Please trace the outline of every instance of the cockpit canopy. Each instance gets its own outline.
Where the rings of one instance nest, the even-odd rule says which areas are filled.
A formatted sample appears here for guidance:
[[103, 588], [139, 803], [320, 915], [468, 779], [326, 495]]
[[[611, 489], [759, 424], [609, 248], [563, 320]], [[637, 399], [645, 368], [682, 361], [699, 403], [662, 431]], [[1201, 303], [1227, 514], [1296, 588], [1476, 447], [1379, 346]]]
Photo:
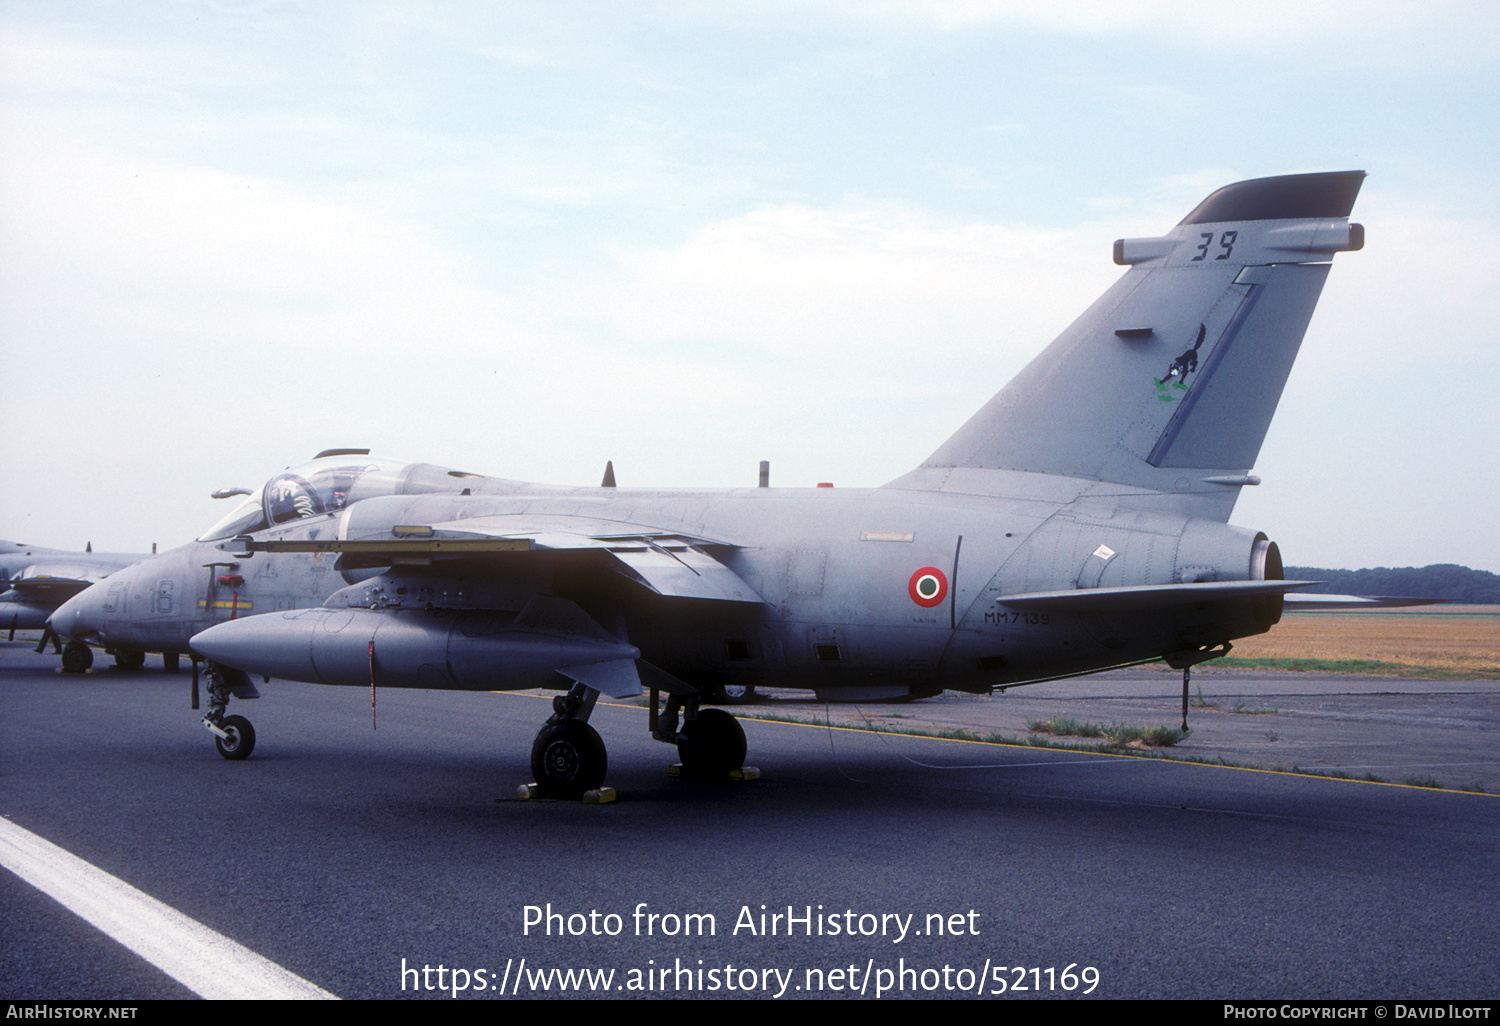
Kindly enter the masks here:
[[204, 543], [252, 533], [290, 521], [339, 511], [354, 502], [377, 496], [444, 490], [455, 487], [453, 478], [470, 478], [478, 476], [422, 464], [345, 453], [317, 458], [276, 475], [197, 540]]

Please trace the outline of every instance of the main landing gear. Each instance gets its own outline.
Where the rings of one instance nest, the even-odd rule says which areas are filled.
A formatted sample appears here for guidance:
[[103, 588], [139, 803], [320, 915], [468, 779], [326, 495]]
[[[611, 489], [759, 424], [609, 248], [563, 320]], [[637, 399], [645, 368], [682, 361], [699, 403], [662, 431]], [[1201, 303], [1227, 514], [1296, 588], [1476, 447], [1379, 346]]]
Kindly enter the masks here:
[[742, 768], [747, 751], [746, 739], [743, 729], [735, 717], [721, 709], [710, 708], [698, 710], [696, 717], [688, 720], [677, 737], [676, 743], [682, 767], [690, 774], [703, 777], [722, 778]]
[[[608, 767], [606, 748], [598, 733], [587, 722], [600, 693], [579, 683], [566, 695], [554, 698], [554, 713], [535, 738], [530, 756], [535, 783], [521, 787], [520, 796], [608, 802], [613, 800], [613, 790], [602, 786]], [[677, 746], [681, 773], [703, 779], [721, 780], [752, 772], [744, 767], [747, 748], [743, 729], [735, 717], [722, 709], [700, 709], [700, 696], [669, 694], [664, 710], [657, 707], [657, 693], [652, 690], [651, 727], [653, 739]]]
[[[699, 695], [694, 694], [685, 699], [677, 694], [669, 694], [665, 707], [658, 716], [655, 690], [652, 694], [652, 735], [656, 740], [676, 745], [681, 765], [679, 773], [704, 779], [724, 779], [737, 775], [743, 770], [747, 748], [743, 729], [735, 717], [722, 709], [701, 709]], [[684, 720], [678, 730], [679, 714]]]
[[145, 663], [145, 652], [133, 649], [115, 649], [108, 650], [113, 657], [115, 667], [120, 670], [127, 671], [134, 671], [142, 669]]
[[[52, 643], [60, 655], [63, 672], [73, 674], [85, 674], [93, 665], [94, 657], [92, 649], [85, 643], [70, 640], [64, 647], [57, 636], [46, 629], [36, 651], [40, 654], [48, 643]], [[115, 668], [124, 671], [135, 671], [144, 667], [146, 655], [144, 651], [133, 649], [105, 649], [113, 657]], [[163, 653], [163, 667], [167, 672], [176, 673], [179, 669], [179, 655], [175, 653]]]
[[554, 698], [554, 714], [543, 727], [534, 741], [531, 754], [531, 765], [537, 796], [575, 800], [580, 799], [590, 792], [600, 794], [607, 769], [607, 753], [602, 738], [587, 722], [600, 693], [576, 683], [568, 694]]
[[[202, 719], [203, 726], [215, 736], [215, 746], [223, 758], [236, 761], [248, 758], [254, 748], [256, 739], [253, 727], [247, 719], [238, 715], [225, 716], [230, 696], [246, 699], [258, 698], [259, 694], [245, 672], [208, 661], [203, 672], [210, 698], [210, 710]], [[197, 665], [195, 661], [194, 692], [194, 704], [196, 708]]]
[[[603, 785], [609, 765], [605, 743], [588, 721], [600, 693], [578, 682], [568, 693], [553, 699], [553, 714], [535, 737], [531, 753], [531, 767], [536, 783], [522, 786], [521, 796], [604, 802], [613, 800], [613, 790]], [[700, 695], [669, 694], [665, 707], [659, 710], [652, 690], [651, 728], [654, 739], [677, 746], [682, 773], [705, 779], [721, 780], [738, 775], [751, 776], [753, 771], [744, 767], [746, 741], [743, 729], [735, 717], [721, 709], [700, 708]], [[201, 671], [209, 696], [209, 710], [201, 722], [214, 736], [218, 753], [227, 760], [243, 760], [250, 756], [257, 740], [253, 726], [244, 716], [226, 715], [229, 698], [252, 699], [260, 696], [245, 672], [206, 660]], [[194, 661], [194, 702], [196, 707], [199, 669]]]
[[756, 690], [753, 684], [733, 683], [714, 685], [704, 700], [716, 704], [734, 705], [752, 703], [756, 698]]

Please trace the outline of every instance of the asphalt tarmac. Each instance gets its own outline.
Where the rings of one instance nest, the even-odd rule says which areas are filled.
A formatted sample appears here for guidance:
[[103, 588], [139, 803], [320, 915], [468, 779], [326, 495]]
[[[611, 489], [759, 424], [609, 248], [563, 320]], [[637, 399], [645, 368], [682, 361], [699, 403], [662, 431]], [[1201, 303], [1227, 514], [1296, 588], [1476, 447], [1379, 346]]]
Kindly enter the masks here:
[[[1210, 664], [1193, 669], [1189, 687], [1188, 736], [1157, 755], [1256, 768], [1330, 774], [1500, 794], [1500, 680], [1429, 680], [1335, 674], [1217, 668]], [[1029, 724], [1059, 717], [1102, 726], [1180, 727], [1182, 720], [1182, 674], [1165, 668], [1138, 668], [1022, 687], [987, 697], [949, 692], [938, 698], [903, 704], [823, 705], [804, 692], [769, 692], [765, 700], [743, 710], [880, 729], [962, 730], [1023, 740], [1034, 736]], [[1059, 742], [1087, 744], [1086, 738], [1060, 737]]]
[[[1118, 998], [1488, 1000], [1499, 994], [1500, 797], [1400, 785], [1406, 775], [1496, 788], [1495, 682], [1424, 682], [1194, 673], [1215, 708], [1193, 709], [1187, 751], [1202, 758], [1373, 772], [1394, 786], [1161, 760], [920, 738], [776, 722], [755, 715], [821, 712], [812, 702], [782, 698], [740, 709], [759, 781], [716, 784], [668, 777], [673, 751], [649, 739], [640, 707], [601, 703], [593, 721], [609, 745], [614, 805], [516, 800], [546, 700], [527, 695], [381, 691], [373, 729], [368, 691], [274, 682], [232, 709], [254, 721], [260, 743], [246, 762], [222, 761], [188, 705], [189, 674], [99, 672], [67, 678], [20, 644], [0, 648], [0, 815], [339, 997], [477, 1000], [548, 996]], [[138, 1000], [193, 993], [10, 873], [0, 873], [0, 997]], [[1180, 678], [1137, 671], [994, 697], [863, 707], [856, 714], [904, 726], [915, 720], [1011, 733], [1028, 718], [1171, 722], [1180, 714]]]

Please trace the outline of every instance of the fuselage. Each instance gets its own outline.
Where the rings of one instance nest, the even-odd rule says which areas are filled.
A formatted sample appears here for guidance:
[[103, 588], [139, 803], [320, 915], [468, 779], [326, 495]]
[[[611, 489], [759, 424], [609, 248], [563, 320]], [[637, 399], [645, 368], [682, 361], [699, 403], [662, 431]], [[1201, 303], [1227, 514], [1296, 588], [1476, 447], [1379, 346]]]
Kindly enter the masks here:
[[[598, 573], [588, 553], [560, 552], [529, 557], [524, 571], [493, 575], [511, 582], [509, 594], [477, 594], [464, 580], [483, 577], [472, 565], [458, 569], [436, 607], [518, 611], [532, 594], [569, 598], [642, 651], [642, 657], [690, 683], [750, 683], [881, 697], [986, 688], [1038, 676], [1085, 671], [1228, 640], [1265, 629], [1244, 603], [1211, 603], [1177, 616], [1026, 611], [996, 603], [1004, 596], [1047, 590], [1253, 579], [1257, 535], [1219, 523], [1122, 505], [1117, 497], [1021, 498], [898, 489], [751, 489], [705, 492], [546, 487], [496, 479], [467, 480], [469, 494], [392, 495], [254, 533], [262, 540], [342, 539], [377, 502], [382, 522], [428, 524], [511, 516], [591, 522], [596, 532], [616, 521], [626, 534], [642, 525], [707, 541], [705, 550], [742, 580], [760, 601], [715, 601], [658, 594], [618, 574]], [[52, 627], [64, 636], [143, 651], [188, 652], [194, 634], [229, 619], [321, 606], [332, 597], [358, 608], [359, 583], [383, 571], [351, 568], [333, 553], [233, 553], [234, 543], [196, 542], [126, 569], [57, 610]]]
[[[330, 450], [273, 478], [197, 543], [127, 570], [62, 607], [51, 621], [57, 632], [122, 648], [198, 652], [234, 669], [346, 684], [377, 676], [382, 651], [395, 686], [510, 688], [554, 672], [600, 694], [635, 681], [638, 660], [690, 684], [765, 683], [871, 696], [973, 690], [1162, 657], [1181, 668], [1223, 654], [1225, 642], [1269, 629], [1281, 613], [1280, 558], [1267, 538], [1225, 523], [1250, 474], [1335, 255], [1364, 247], [1364, 229], [1348, 221], [1364, 172], [1344, 171], [1248, 180], [1215, 191], [1163, 236], [1116, 240], [1111, 255], [1127, 271], [919, 466], [882, 488], [668, 492], [548, 487], [369, 457], [365, 450]], [[268, 539], [312, 540], [299, 551], [264, 549]], [[344, 612], [288, 616], [318, 605]]]

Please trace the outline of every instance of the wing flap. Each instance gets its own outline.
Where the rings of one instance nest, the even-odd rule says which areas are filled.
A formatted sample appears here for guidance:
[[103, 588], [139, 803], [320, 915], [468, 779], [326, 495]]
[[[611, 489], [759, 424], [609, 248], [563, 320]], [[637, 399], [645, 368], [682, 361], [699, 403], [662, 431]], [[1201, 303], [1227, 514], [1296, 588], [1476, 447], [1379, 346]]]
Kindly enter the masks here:
[[609, 550], [618, 570], [622, 568], [629, 571], [625, 575], [663, 596], [749, 603], [759, 603], [763, 600], [734, 572], [707, 554], [687, 546], [666, 548], [654, 545], [644, 549], [626, 548]]

